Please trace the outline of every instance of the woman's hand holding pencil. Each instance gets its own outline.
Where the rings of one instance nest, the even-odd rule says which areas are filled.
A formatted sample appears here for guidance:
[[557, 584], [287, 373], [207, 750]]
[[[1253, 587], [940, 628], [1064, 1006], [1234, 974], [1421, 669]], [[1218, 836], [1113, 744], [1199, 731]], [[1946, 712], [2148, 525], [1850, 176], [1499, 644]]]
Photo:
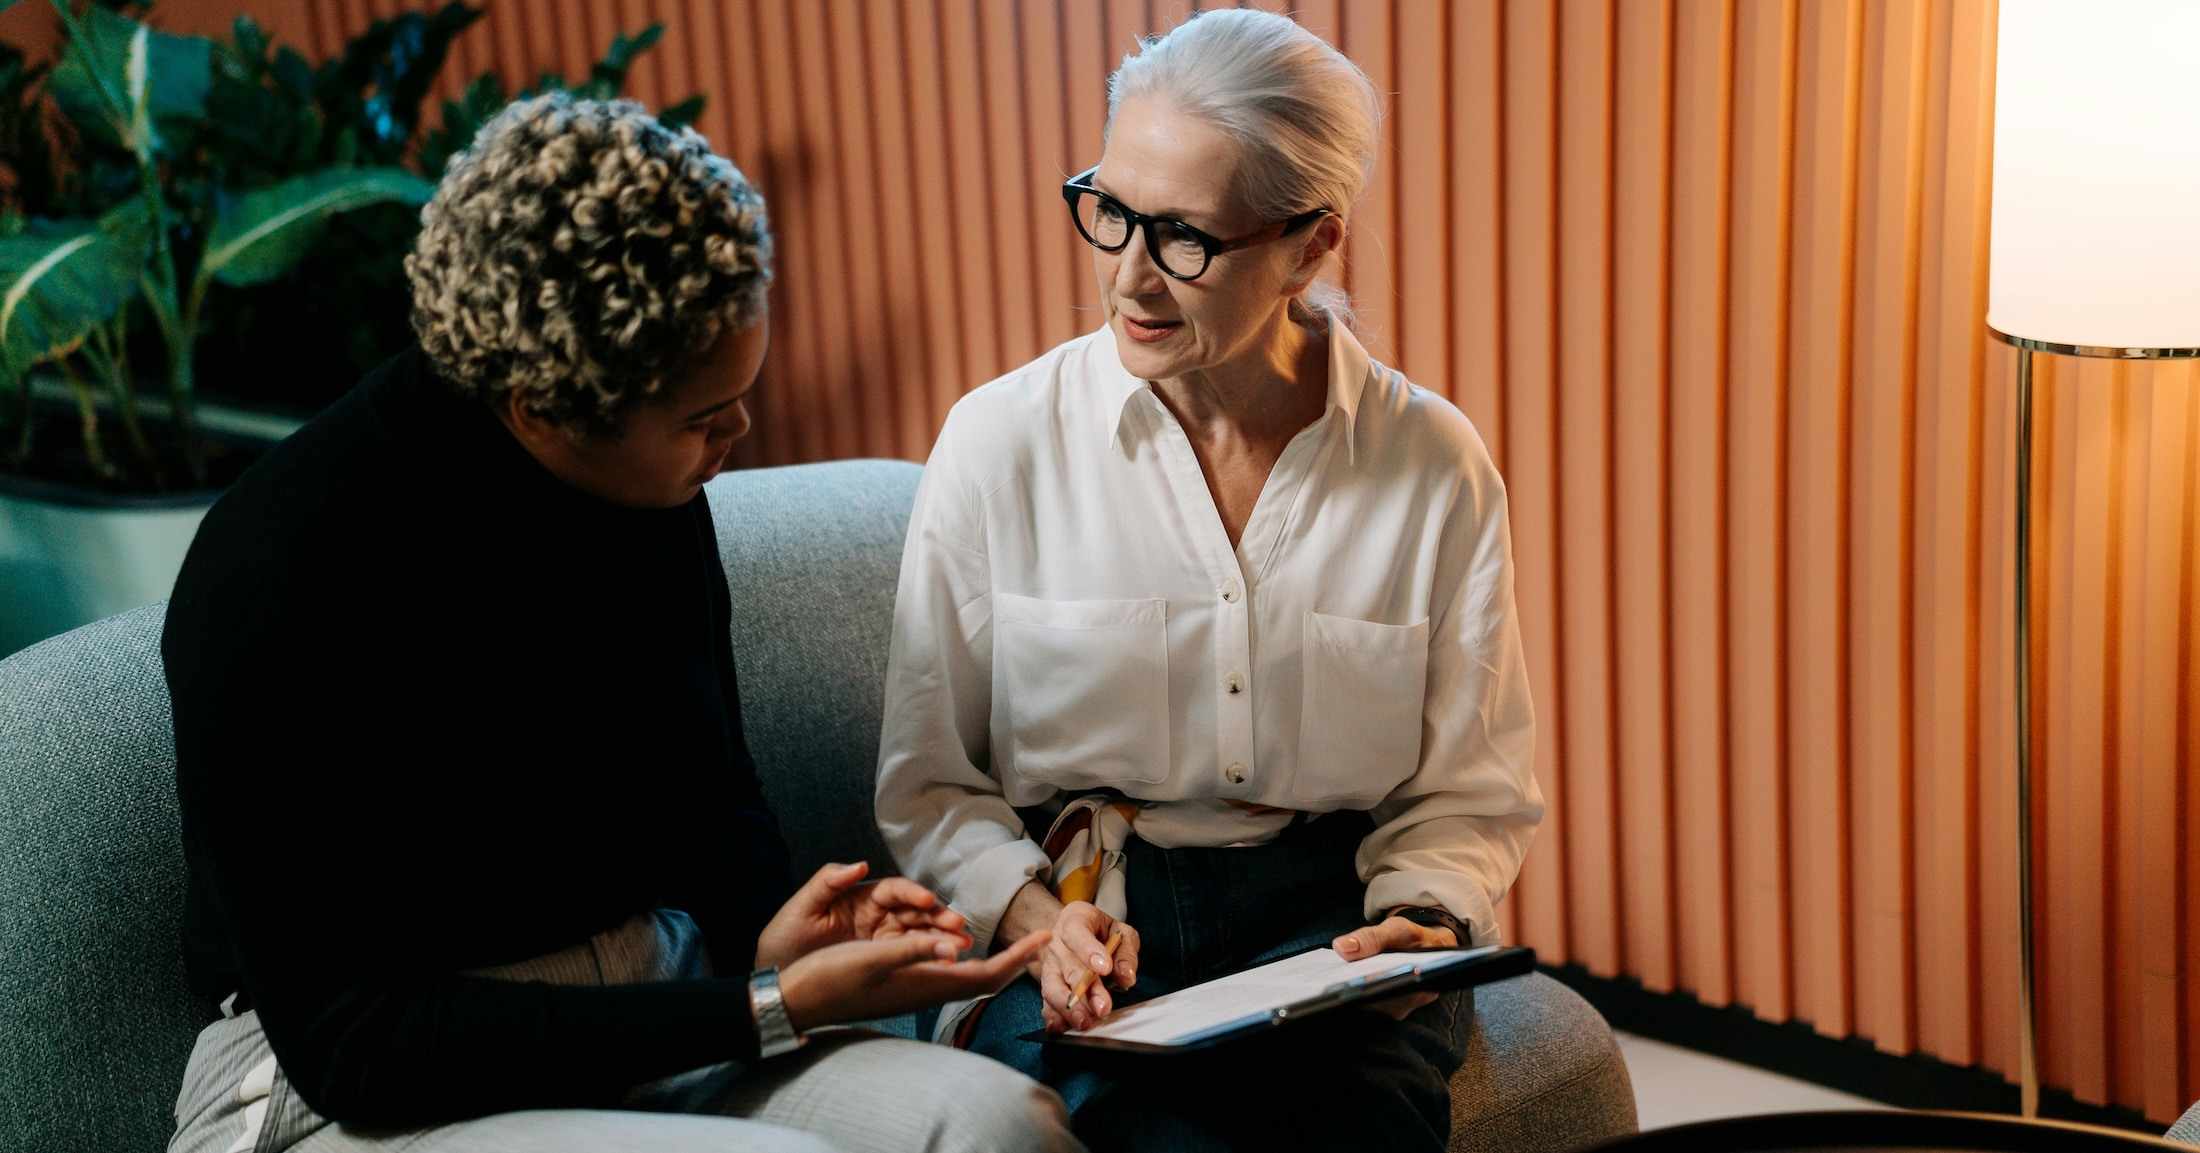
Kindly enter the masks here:
[[996, 936], [1011, 939], [1031, 931], [1050, 930], [1054, 938], [1026, 967], [1041, 987], [1043, 1019], [1049, 1032], [1090, 1028], [1108, 1016], [1114, 1006], [1109, 988], [1128, 989], [1135, 983], [1139, 943], [1138, 931], [1084, 900], [1063, 904], [1043, 886], [1033, 882], [1020, 891], [1002, 920]]
[[[1083, 999], [1097, 976], [1096, 970], [1088, 969], [1077, 979], [1071, 994], [1070, 1001], [1074, 1003]], [[1123, 940], [1123, 927], [1119, 922], [1111, 932], [1105, 946], [1105, 954], [1110, 961], [1114, 959]]]

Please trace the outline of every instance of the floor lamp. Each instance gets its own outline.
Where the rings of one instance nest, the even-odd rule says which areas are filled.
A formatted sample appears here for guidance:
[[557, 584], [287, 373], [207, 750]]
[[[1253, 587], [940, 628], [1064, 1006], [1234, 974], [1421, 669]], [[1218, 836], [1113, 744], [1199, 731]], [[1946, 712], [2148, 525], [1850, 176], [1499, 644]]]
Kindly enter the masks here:
[[2200, 359], [2200, 68], [2193, 67], [2192, 48], [2200, 42], [2200, 5], [2184, 0], [2000, 0], [1998, 34], [1988, 328], [2016, 349], [2015, 684], [2020, 960], [2020, 1079], [2022, 1115], [2038, 1116], [2039, 1088], [2035, 1011], [2030, 587], [2031, 451], [2034, 359], [2039, 354], [2126, 359]]

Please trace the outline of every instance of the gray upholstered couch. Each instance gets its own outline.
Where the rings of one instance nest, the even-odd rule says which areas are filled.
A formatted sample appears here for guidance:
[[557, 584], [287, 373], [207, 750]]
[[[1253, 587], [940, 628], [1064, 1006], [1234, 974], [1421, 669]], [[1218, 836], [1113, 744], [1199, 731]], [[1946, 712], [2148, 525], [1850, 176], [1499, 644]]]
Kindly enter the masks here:
[[2200, 1147], [2200, 1103], [2196, 1103], [2189, 1109], [2170, 1127], [2164, 1135], [2166, 1139]]
[[[194, 1034], [207, 1017], [185, 990], [178, 947], [182, 878], [168, 703], [157, 650], [163, 609], [155, 604], [59, 636], [0, 662], [0, 1150], [18, 1153], [158, 1150], [172, 1127], [171, 1105]], [[732, 593], [746, 730], [802, 871], [826, 859], [864, 859], [891, 868], [870, 816], [886, 644], [904, 528], [919, 469], [900, 462], [850, 462], [728, 475], [710, 488]], [[1626, 1069], [1605, 1023], [1583, 1000], [1538, 974], [1485, 987], [1477, 993], [1478, 1034], [1455, 1084], [1455, 1149], [1561, 1150], [1634, 1130], [1635, 1112]]]

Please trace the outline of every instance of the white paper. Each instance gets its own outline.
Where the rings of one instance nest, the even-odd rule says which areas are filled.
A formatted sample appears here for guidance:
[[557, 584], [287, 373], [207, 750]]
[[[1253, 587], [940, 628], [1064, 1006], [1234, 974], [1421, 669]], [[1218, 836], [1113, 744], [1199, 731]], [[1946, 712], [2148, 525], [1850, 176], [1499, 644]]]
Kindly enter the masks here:
[[1457, 960], [1494, 951], [1490, 948], [1381, 954], [1357, 961], [1347, 961], [1325, 947], [1116, 1010], [1107, 1020], [1092, 1029], [1070, 1032], [1065, 1036], [1099, 1038], [1158, 1045], [1177, 1044], [1215, 1027], [1273, 1011], [1323, 994], [1331, 986], [1357, 978], [1375, 979], [1401, 971], [1440, 969]]

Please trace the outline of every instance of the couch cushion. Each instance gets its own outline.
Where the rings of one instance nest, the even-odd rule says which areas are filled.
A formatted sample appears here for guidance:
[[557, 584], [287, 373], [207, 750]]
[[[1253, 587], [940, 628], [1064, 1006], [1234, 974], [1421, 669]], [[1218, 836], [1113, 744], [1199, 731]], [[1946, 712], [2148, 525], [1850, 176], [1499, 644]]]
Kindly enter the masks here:
[[733, 642], [745, 732], [767, 794], [791, 847], [798, 880], [826, 861], [870, 860], [878, 877], [894, 869], [873, 818], [873, 798], [888, 644], [903, 541], [921, 468], [903, 461], [867, 460], [734, 472], [711, 482], [708, 492], [733, 604]]
[[[170, 713], [157, 650], [163, 609], [157, 604], [88, 626], [0, 660], [0, 1149], [161, 1149], [171, 1129], [174, 1094], [204, 1009], [187, 994], [179, 955], [183, 873], [174, 790]], [[825, 860], [867, 859], [883, 871], [892, 868], [871, 816], [886, 653], [903, 536], [920, 469], [904, 462], [864, 461], [734, 473], [712, 482], [710, 496], [734, 605], [734, 639], [748, 740], [802, 872]], [[1604, 1021], [1573, 992], [1538, 974], [1479, 989], [1476, 1032], [1466, 1064], [1454, 1080], [1455, 1150], [1563, 1150], [1633, 1130], [1635, 1113], [1624, 1065]]]
[[1475, 992], [1476, 1020], [1466, 1060], [1451, 1082], [1453, 1109], [1452, 1153], [1561, 1153], [1636, 1132], [1638, 1122], [1633, 1092], [1622, 1054], [1603, 1017], [1579, 995], [1551, 977], [1538, 973], [1479, 986]]
[[2164, 1135], [2165, 1139], [2191, 1145], [2200, 1146], [2200, 1103], [2196, 1103], [2181, 1116], [2168, 1130]]
[[166, 1144], [179, 1077], [205, 1012], [186, 991], [179, 948], [184, 875], [175, 798], [170, 710], [157, 651], [164, 606], [155, 604], [64, 634], [0, 661], [0, 1150], [157, 1150]]
[[[175, 800], [171, 721], [158, 650], [164, 607], [156, 604], [64, 634], [0, 661], [0, 1149], [159, 1149], [173, 1128], [173, 1099], [195, 1032], [208, 1019], [182, 979], [180, 927], [184, 877]], [[826, 859], [865, 859], [891, 867], [870, 815], [885, 658], [902, 540], [920, 468], [904, 462], [868, 461], [733, 473], [711, 483], [711, 500], [734, 603], [735, 643], [748, 737], [802, 871]]]

